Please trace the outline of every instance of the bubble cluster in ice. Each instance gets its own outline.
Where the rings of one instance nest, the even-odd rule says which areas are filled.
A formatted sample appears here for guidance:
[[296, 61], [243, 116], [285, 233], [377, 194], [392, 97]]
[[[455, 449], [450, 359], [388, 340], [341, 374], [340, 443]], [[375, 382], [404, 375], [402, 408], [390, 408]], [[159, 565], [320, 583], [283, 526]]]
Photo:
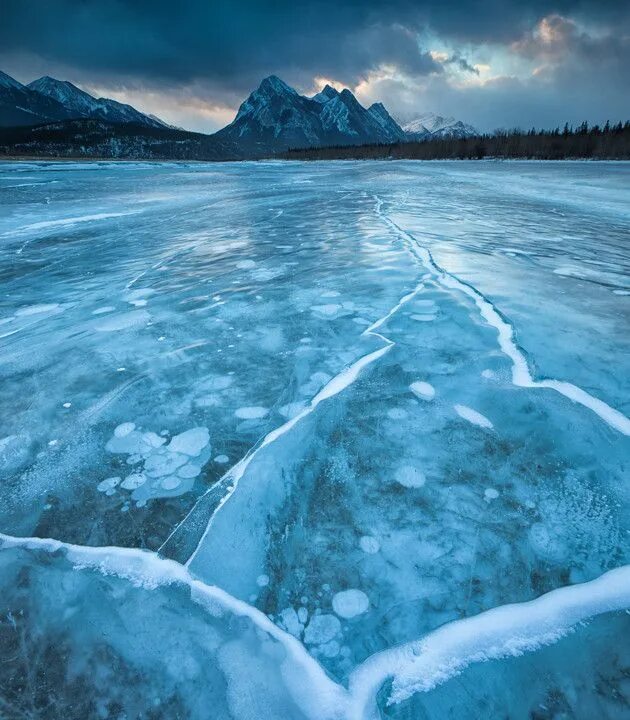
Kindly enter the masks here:
[[341, 631], [341, 624], [339, 620], [335, 615], [329, 614], [319, 614], [313, 616], [304, 631], [304, 642], [308, 645], [321, 645], [327, 643], [335, 638]]
[[151, 431], [141, 432], [132, 421], [118, 424], [106, 446], [107, 451], [114, 454], [128, 454], [127, 464], [137, 467], [121, 481], [120, 477], [110, 478], [99, 483], [98, 490], [113, 495], [117, 486], [125, 490], [131, 491], [134, 499], [144, 503], [148, 498], [179, 495], [189, 490], [210, 456], [211, 448], [208, 428], [202, 427], [192, 428], [172, 437], [167, 446], [167, 438]]

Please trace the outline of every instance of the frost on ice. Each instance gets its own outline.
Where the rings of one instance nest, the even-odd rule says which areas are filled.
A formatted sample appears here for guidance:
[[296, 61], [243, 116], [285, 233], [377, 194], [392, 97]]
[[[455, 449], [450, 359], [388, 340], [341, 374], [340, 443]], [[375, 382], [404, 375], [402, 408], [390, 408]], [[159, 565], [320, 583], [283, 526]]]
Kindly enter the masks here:
[[623, 254], [628, 234], [626, 165], [513, 163], [273, 163], [238, 164], [5, 163], [0, 176], [0, 253], [9, 272], [0, 321], [0, 461], [3, 531], [33, 539], [0, 538], [0, 588], [5, 602], [1, 626], [0, 700], [15, 703], [4, 714], [35, 718], [53, 712], [24, 691], [30, 682], [61, 718], [136, 717], [139, 713], [204, 720], [210, 707], [217, 717], [358, 720], [379, 717], [623, 717], [630, 700], [626, 681], [630, 599], [627, 470], [628, 442], [627, 281]]

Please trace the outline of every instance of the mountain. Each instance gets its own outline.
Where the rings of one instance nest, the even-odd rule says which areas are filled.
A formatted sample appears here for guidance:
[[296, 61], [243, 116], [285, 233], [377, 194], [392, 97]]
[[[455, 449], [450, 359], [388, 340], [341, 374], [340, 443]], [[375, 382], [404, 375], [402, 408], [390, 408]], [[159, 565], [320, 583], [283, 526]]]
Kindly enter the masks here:
[[260, 85], [241, 105], [233, 122], [218, 132], [216, 136], [222, 139], [235, 142], [255, 154], [263, 154], [274, 148], [281, 149], [316, 145], [323, 131], [319, 117], [321, 107], [316, 101], [300, 95], [276, 76], [270, 76], [262, 81]]
[[161, 158], [213, 160], [269, 157], [283, 153], [290, 149], [309, 148], [394, 145], [420, 139], [449, 138], [465, 138], [477, 134], [475, 128], [454, 119], [427, 113], [401, 127], [380, 102], [365, 109], [349, 89], [337, 90], [328, 84], [312, 97], [301, 95], [275, 75], [265, 78], [241, 105], [234, 121], [213, 135], [190, 133], [168, 125], [157, 117], [140, 112], [131, 106], [106, 98], [97, 98], [69, 82], [44, 76], [26, 86], [0, 71], [0, 127], [9, 128], [0, 134], [0, 154], [15, 155], [74, 157]]
[[154, 116], [147, 115], [128, 105], [106, 98], [96, 98], [67, 81], [62, 81], [48, 76], [44, 76], [30, 83], [27, 87], [62, 104], [71, 114], [72, 118], [87, 118], [98, 119], [114, 123], [137, 123], [151, 127], [169, 127], [164, 122]]
[[443, 138], [464, 138], [474, 136], [479, 134], [478, 130], [472, 126], [464, 123], [452, 117], [445, 117], [429, 112], [421, 115], [409, 122], [405, 123], [402, 127], [409, 139], [416, 140], [420, 139]]
[[391, 138], [390, 142], [403, 141], [407, 141], [407, 135], [403, 128], [398, 124], [388, 112], [383, 104], [379, 102], [373, 104], [368, 108], [368, 112], [375, 118], [385, 133]]
[[[384, 143], [393, 142], [404, 137], [402, 130], [387, 112], [382, 104], [375, 104], [366, 110], [356, 99], [350, 90], [346, 89], [339, 92], [327, 84], [322, 91], [313, 97], [322, 107], [320, 115], [324, 132], [337, 136], [331, 140], [339, 144], [362, 144], [378, 142]], [[328, 138], [323, 138], [320, 144], [328, 144]]]
[[22, 84], [0, 70], [0, 126], [15, 126], [34, 125], [53, 120], [62, 120], [71, 117], [70, 113], [61, 103], [54, 99], [41, 94]]
[[382, 105], [374, 105], [367, 111], [348, 89], [339, 92], [327, 84], [321, 92], [310, 98], [301, 95], [277, 77], [272, 75], [262, 81], [260, 85], [241, 105], [234, 121], [217, 133], [215, 137], [236, 143], [254, 155], [261, 155], [283, 151], [292, 148], [332, 145], [356, 145], [368, 143], [390, 143], [404, 138], [404, 133]]

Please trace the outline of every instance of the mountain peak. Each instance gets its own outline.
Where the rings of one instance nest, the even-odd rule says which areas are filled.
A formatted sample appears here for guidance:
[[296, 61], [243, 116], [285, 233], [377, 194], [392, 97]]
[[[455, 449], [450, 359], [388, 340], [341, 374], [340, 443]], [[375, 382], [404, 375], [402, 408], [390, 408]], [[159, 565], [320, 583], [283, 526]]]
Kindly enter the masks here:
[[16, 80], [4, 72], [0, 71], [0, 87], [6, 87], [16, 89], [22, 89], [25, 87]]
[[248, 146], [251, 152], [261, 155], [293, 148], [315, 146], [396, 142], [406, 140], [405, 134], [380, 103], [370, 111], [363, 107], [347, 87], [340, 92], [329, 84], [325, 85], [320, 92], [309, 98], [298, 93], [277, 77], [273, 75], [264, 79], [259, 86], [241, 105], [233, 122], [218, 132], [218, 138]]
[[403, 128], [412, 139], [419, 139], [425, 137], [467, 137], [478, 134], [476, 128], [452, 117], [445, 117], [432, 112], [425, 112], [403, 126]]
[[58, 79], [48, 76], [44, 76], [27, 85], [30, 90], [52, 99], [63, 105], [73, 118], [93, 118], [115, 123], [125, 123], [132, 122], [151, 127], [163, 127], [167, 124], [156, 118], [151, 117], [137, 110], [131, 106], [108, 98], [97, 98], [68, 81]]
[[324, 88], [319, 92], [312, 97], [312, 100], [322, 103], [324, 103], [340, 94], [338, 92], [338, 91], [330, 85], [326, 84]]
[[297, 95], [296, 91], [275, 75], [270, 75], [262, 80], [258, 89], [259, 92], [279, 94], [286, 94]]
[[344, 88], [338, 95], [347, 103], [349, 103], [354, 106], [358, 106], [362, 107], [359, 102], [354, 95], [348, 88]]
[[95, 98], [68, 81], [59, 80], [50, 76], [43, 76], [27, 85], [30, 89], [36, 91], [53, 98], [60, 102], [65, 103], [78, 97], [82, 98], [84, 103], [94, 100]]
[[381, 102], [376, 102], [369, 106], [367, 111], [376, 121], [381, 127], [384, 133], [386, 133], [390, 141], [403, 141], [407, 140], [405, 131], [401, 128], [399, 124], [395, 121]]

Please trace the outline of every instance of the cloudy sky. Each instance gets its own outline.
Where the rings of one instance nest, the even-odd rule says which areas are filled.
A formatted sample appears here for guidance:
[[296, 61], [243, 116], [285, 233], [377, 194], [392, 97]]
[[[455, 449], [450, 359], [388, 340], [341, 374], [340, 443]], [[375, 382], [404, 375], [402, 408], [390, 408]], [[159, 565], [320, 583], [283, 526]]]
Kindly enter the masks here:
[[186, 128], [204, 131], [217, 129], [230, 121], [243, 98], [267, 75], [275, 73], [304, 93], [317, 92], [326, 82], [353, 90], [364, 105], [379, 99], [398, 117], [406, 120], [427, 110], [452, 115], [487, 131], [500, 127], [547, 127], [570, 122], [630, 119], [630, 3], [624, 0], [274, 0], [0, 0], [0, 68], [25, 83], [45, 74], [69, 80], [86, 89], [127, 102]]

